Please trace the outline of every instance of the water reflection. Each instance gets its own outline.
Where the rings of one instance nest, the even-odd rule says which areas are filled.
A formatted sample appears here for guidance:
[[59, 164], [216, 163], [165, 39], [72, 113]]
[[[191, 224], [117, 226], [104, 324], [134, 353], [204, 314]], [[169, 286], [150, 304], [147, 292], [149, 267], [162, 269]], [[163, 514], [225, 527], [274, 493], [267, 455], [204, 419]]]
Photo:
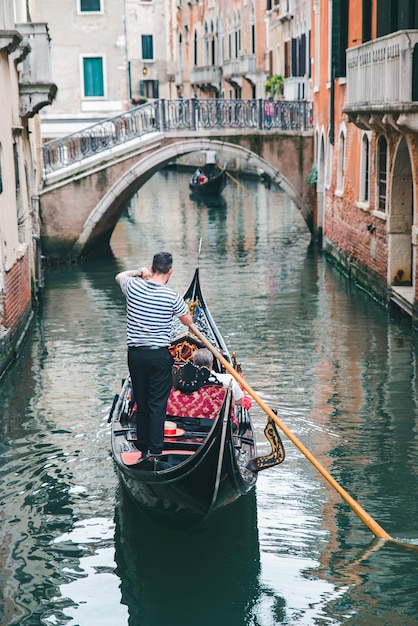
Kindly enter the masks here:
[[211, 197], [197, 196], [193, 194], [190, 195], [190, 199], [196, 207], [198, 209], [202, 209], [206, 208], [215, 210], [214, 212], [217, 210], [224, 215], [227, 208], [227, 201], [224, 196]]
[[[187, 626], [212, 626], [222, 618], [222, 624], [237, 626], [251, 623], [253, 610], [260, 596], [260, 586], [258, 578], [260, 569], [255, 497], [253, 492], [233, 505], [219, 521], [209, 528], [193, 532], [170, 531], [151, 522], [129, 499], [122, 489], [117, 511], [115, 539], [117, 572], [121, 579], [122, 601], [129, 607], [129, 626], [149, 626], [157, 624], [165, 624]], [[278, 605], [284, 602], [283, 598], [277, 598]]]
[[[129, 212], [118, 224], [112, 242], [113, 255], [84, 265], [48, 268], [43, 303], [22, 356], [0, 381], [0, 624], [72, 624], [80, 626], [146, 624], [157, 614], [169, 626], [191, 623], [231, 624], [313, 626], [323, 625], [418, 624], [418, 561], [416, 553], [393, 544], [375, 545], [367, 528], [286, 438], [286, 462], [258, 476], [256, 509], [244, 501], [231, 513], [228, 524], [181, 537], [151, 525], [122, 501], [119, 508], [116, 477], [109, 455], [108, 409], [126, 371], [125, 302], [113, 278], [118, 271], [149, 263], [156, 249], [171, 249], [176, 263], [170, 285], [182, 292], [193, 275], [200, 238], [204, 239], [200, 265], [205, 297], [230, 349], [237, 351], [248, 381], [331, 473], [391, 535], [418, 543], [417, 332], [412, 332], [409, 322], [376, 304], [309, 248], [309, 235], [298, 213], [281, 192], [249, 182], [250, 195], [231, 185], [225, 189], [226, 208], [195, 205], [189, 198], [187, 177], [165, 172], [150, 180], [132, 200]], [[252, 407], [260, 454], [267, 452], [262, 436], [266, 415]]]

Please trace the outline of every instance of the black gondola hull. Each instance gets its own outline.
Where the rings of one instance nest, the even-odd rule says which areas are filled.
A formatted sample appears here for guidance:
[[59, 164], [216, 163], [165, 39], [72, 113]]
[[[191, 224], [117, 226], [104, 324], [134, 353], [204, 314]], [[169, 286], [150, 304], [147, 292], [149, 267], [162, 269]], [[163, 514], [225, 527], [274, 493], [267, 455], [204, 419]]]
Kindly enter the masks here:
[[235, 449], [230, 421], [218, 419], [204, 444], [192, 455], [182, 462], [169, 467], [170, 463], [176, 460], [174, 455], [165, 454], [166, 461], [157, 461], [154, 472], [141, 467], [141, 462], [133, 466], [127, 466], [123, 463], [118, 445], [121, 439], [121, 434], [117, 434], [118, 428], [114, 426], [112, 436], [112, 451], [122, 482], [132, 498], [155, 519], [161, 523], [178, 528], [185, 528], [200, 524], [251, 490], [256, 481], [256, 474], [246, 469], [245, 464], [254, 454], [254, 446], [250, 445], [239, 452]]
[[210, 197], [219, 196], [225, 188], [227, 180], [226, 179], [226, 170], [222, 170], [219, 174], [213, 177], [208, 179], [207, 182], [201, 184], [195, 183], [192, 177], [189, 183], [189, 188], [193, 194], [197, 196], [201, 196]]

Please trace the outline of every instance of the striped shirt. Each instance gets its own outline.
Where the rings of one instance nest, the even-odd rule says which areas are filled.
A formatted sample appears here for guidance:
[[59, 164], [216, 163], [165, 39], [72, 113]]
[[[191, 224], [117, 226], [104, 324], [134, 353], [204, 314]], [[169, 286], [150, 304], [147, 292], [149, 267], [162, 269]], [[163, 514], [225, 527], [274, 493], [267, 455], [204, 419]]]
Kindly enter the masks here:
[[127, 345], [131, 347], [136, 346], [166, 346], [170, 344], [171, 322], [174, 316], [181, 316], [188, 313], [188, 308], [181, 295], [169, 287], [133, 277], [123, 277], [120, 281], [120, 287], [126, 298], [127, 306]]

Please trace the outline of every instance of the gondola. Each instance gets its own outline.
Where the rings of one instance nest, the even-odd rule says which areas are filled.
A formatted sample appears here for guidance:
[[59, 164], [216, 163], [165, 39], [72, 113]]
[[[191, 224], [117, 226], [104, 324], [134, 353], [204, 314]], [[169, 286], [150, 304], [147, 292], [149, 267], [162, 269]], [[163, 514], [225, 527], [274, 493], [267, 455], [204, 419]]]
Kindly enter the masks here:
[[[121, 393], [116, 395], [110, 413], [112, 455], [122, 483], [132, 498], [154, 519], [173, 528], [189, 528], [209, 520], [240, 497], [250, 492], [256, 483], [258, 471], [281, 462], [284, 458], [284, 450], [274, 423], [269, 419], [265, 433], [272, 446], [271, 454], [257, 458], [255, 435], [249, 411], [244, 408], [234, 409], [231, 389], [217, 384], [206, 384], [188, 394], [174, 384], [168, 402], [163, 455], [157, 460], [141, 459], [141, 454], [136, 447], [135, 405], [130, 378], [122, 383]], [[238, 367], [229, 352], [204, 301], [200, 286], [198, 266], [192, 281], [184, 296], [193, 316], [195, 326], [228, 362]], [[172, 327], [172, 341], [170, 349], [174, 359], [174, 371], [183, 373], [193, 367], [190, 361], [194, 350], [204, 345], [175, 318]], [[216, 359], [213, 366], [214, 371], [222, 371], [221, 365]]]
[[227, 180], [227, 173], [224, 167], [218, 174], [210, 175], [212, 174], [207, 175], [204, 167], [202, 174], [203, 174], [203, 182], [199, 182], [199, 176], [195, 173], [189, 181], [189, 188], [193, 195], [198, 196], [204, 196], [211, 197], [219, 196], [225, 188]]

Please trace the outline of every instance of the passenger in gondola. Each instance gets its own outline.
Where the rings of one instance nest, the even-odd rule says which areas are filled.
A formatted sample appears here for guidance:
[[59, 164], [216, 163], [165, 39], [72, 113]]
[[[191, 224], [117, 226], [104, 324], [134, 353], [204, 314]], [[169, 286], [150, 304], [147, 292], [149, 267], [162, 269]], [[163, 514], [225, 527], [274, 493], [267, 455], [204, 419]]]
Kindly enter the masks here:
[[199, 177], [202, 173], [199, 167], [194, 173], [192, 178], [192, 182], [195, 184], [198, 184]]
[[213, 370], [213, 357], [211, 352], [206, 348], [199, 348], [193, 354], [193, 363], [198, 367], [204, 367], [208, 368], [213, 376], [227, 388], [232, 382], [232, 392], [235, 404], [241, 407], [244, 396], [243, 391], [231, 374], [227, 373], [220, 373]]
[[127, 308], [127, 329], [128, 365], [132, 383], [134, 396], [137, 403], [137, 447], [142, 453], [142, 458], [157, 457], [162, 453], [164, 437], [164, 423], [166, 416], [166, 406], [172, 384], [172, 373], [173, 359], [169, 350], [172, 317], [177, 316], [186, 327], [194, 323], [187, 306], [181, 295], [167, 286], [172, 270], [172, 255], [167, 252], [161, 252], [154, 255], [151, 268], [143, 268], [120, 272], [115, 278], [126, 298]]

